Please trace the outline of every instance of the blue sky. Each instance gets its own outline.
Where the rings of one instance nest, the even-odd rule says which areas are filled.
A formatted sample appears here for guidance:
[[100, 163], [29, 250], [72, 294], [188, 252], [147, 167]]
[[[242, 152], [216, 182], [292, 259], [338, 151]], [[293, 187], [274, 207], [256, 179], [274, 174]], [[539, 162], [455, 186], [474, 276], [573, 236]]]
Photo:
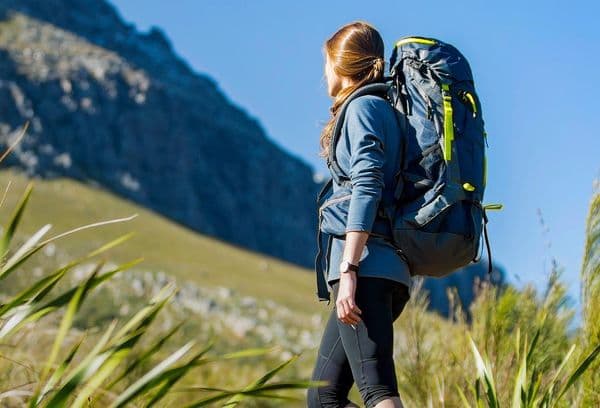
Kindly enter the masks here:
[[584, 244], [585, 222], [595, 178], [600, 177], [600, 82], [598, 75], [600, 64], [600, 31], [597, 19], [600, 9], [597, 2], [519, 1], [475, 2], [326, 1], [285, 2], [281, 1], [113, 0], [122, 16], [143, 31], [154, 25], [163, 29], [177, 51], [194, 69], [215, 79], [227, 97], [260, 121], [270, 139], [313, 166], [316, 172], [327, 174], [327, 167], [317, 154], [319, 131], [327, 116], [330, 104], [323, 75], [322, 44], [342, 24], [356, 20], [366, 20], [377, 28], [385, 39], [387, 59], [395, 39], [407, 35], [421, 35], [439, 38], [458, 47], [470, 61], [481, 101], [488, 135], [488, 181], [484, 203], [499, 202], [504, 204], [504, 210], [490, 213], [489, 231], [494, 260], [508, 271], [508, 280], [519, 287], [530, 281], [542, 290], [554, 257], [564, 269], [562, 277], [579, 312], [580, 272]]

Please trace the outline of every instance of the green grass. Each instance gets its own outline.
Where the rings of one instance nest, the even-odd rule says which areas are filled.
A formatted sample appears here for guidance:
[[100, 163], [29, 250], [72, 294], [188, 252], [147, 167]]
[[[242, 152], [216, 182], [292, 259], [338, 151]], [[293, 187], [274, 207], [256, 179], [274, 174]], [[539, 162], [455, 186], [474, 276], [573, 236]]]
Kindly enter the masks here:
[[[105, 190], [69, 179], [61, 178], [50, 180], [37, 180], [17, 238], [23, 239], [36, 231], [50, 220], [53, 224], [49, 236], [93, 222], [139, 214], [132, 221], [110, 225], [78, 233], [76, 238], [57, 241], [58, 247], [68, 253], [70, 257], [80, 256], [114, 237], [132, 231], [136, 234], [124, 245], [114, 248], [111, 252], [111, 262], [122, 263], [138, 257], [144, 258], [140, 266], [150, 270], [163, 271], [175, 277], [190, 280], [202, 286], [224, 286], [232, 288], [240, 294], [263, 299], [270, 299], [287, 307], [296, 312], [309, 314], [326, 312], [324, 305], [318, 302], [315, 293], [315, 282], [312, 270], [232, 245], [212, 237], [205, 236]], [[0, 170], [0, 182], [3, 188], [12, 182], [5, 204], [0, 210], [0, 219], [7, 219], [26, 185], [28, 178], [16, 169]]]
[[[583, 387], [577, 378], [600, 352], [597, 341], [585, 348], [580, 330], [570, 333], [567, 329], [574, 311], [566, 302], [566, 287], [560, 280], [561, 267], [554, 263], [553, 271], [541, 299], [532, 284], [520, 290], [510, 286], [501, 290], [483, 285], [470, 309], [474, 318], [470, 326], [464, 319], [460, 303], [454, 306], [455, 323], [428, 311], [426, 295], [417, 289], [394, 327], [394, 351], [400, 392], [406, 407], [509, 406], [543, 406], [534, 401], [536, 396], [555, 394], [556, 407], [581, 406]], [[201, 343], [215, 329], [219, 339], [217, 352], [221, 354], [244, 347], [298, 345], [298, 329], [323, 330], [313, 320], [315, 314], [327, 315], [331, 309], [318, 302], [314, 293], [314, 276], [312, 271], [245, 250], [194, 232], [105, 191], [66, 179], [37, 180], [14, 240], [16, 248], [49, 221], [55, 223], [46, 236], [52, 236], [83, 225], [138, 214], [132, 221], [108, 225], [80, 232], [58, 242], [58, 253], [53, 255], [38, 253], [38, 265], [33, 259], [3, 282], [12, 293], [21, 285], [31, 285], [32, 275], [39, 279], [36, 269], [53, 270], [55, 264], [79, 257], [128, 232], [135, 231], [136, 235], [110, 250], [104, 259], [116, 265], [128, 262], [141, 256], [145, 257], [135, 279], [139, 279], [147, 273], [161, 271], [171, 275], [179, 281], [204, 287], [225, 286], [235, 289], [239, 296], [249, 295], [261, 301], [275, 301], [260, 322], [275, 322], [273, 342], [254, 335], [237, 338], [224, 326], [220, 315], [212, 322], [209, 317], [191, 313], [174, 300], [164, 308], [164, 316], [149, 333], [147, 347], [162, 336], [162, 332], [183, 319], [182, 331], [171, 339], [180, 347], [192, 339]], [[31, 380], [30, 367], [41, 370], [54, 341], [60, 316], [51, 316], [52, 320], [41, 320], [32, 327], [24, 327], [19, 346], [9, 356], [24, 363], [18, 366], [11, 360], [0, 359], [0, 384], [14, 388]], [[131, 285], [131, 276], [124, 274], [88, 298], [88, 305], [72, 323], [71, 338], [83, 327], [92, 327], [92, 344], [108, 329], [106, 321], [132, 312], [120, 312], [124, 304], [137, 311], [140, 297]], [[256, 383], [264, 373], [281, 363], [277, 357], [288, 358], [283, 353], [274, 358], [263, 356], [239, 363], [207, 365], [197, 369], [183, 380], [180, 386], [237, 389]], [[29, 180], [11, 169], [0, 172], [4, 186], [13, 181], [5, 202], [0, 208], [0, 218], [9, 219]], [[303, 355], [285, 371], [292, 378], [309, 379], [317, 350], [304, 350]], [[253, 315], [254, 310], [243, 311], [237, 298], [226, 298], [225, 309], [231, 306], [234, 313]], [[278, 403], [247, 401], [252, 408], [282, 406]], [[520, 338], [535, 339], [535, 349], [521, 346]], [[353, 386], [349, 396], [354, 401], [360, 401], [358, 390]], [[594, 310], [598, 299], [587, 299]], [[170, 345], [168, 353], [177, 351]]]
[[[12, 275], [26, 279], [27, 283], [24, 288], [8, 298], [4, 296], [0, 309], [0, 335], [2, 392], [0, 398], [6, 406], [6, 399], [17, 399], [19, 406], [40, 407], [60, 407], [109, 406], [113, 408], [128, 406], [135, 400], [145, 399], [148, 407], [173, 397], [169, 405], [182, 405], [177, 400], [184, 397], [182, 389], [172, 390], [191, 370], [219, 361], [263, 355], [272, 350], [251, 348], [215, 357], [208, 354], [213, 347], [215, 338], [211, 335], [204, 346], [192, 353], [198, 339], [188, 339], [174, 351], [161, 359], [163, 344], [184, 325], [169, 323], [168, 333], [160, 334], [150, 329], [160, 312], [170, 305], [175, 305], [179, 291], [174, 282], [163, 284], [153, 295], [146, 298], [145, 305], [124, 322], [114, 319], [99, 333], [95, 324], [85, 325], [83, 334], [73, 326], [83, 303], [95, 289], [108, 283], [123, 271], [139, 263], [140, 259], [103, 271], [107, 259], [99, 259], [83, 279], [70, 284], [64, 280], [67, 273], [122, 243], [132, 236], [128, 233], [109, 242], [80, 258], [71, 260], [46, 276], [31, 279], [22, 276], [34, 256], [57, 240], [89, 228], [105, 226], [106, 222], [84, 226], [43, 240], [51, 225], [47, 224], [21, 244], [14, 247], [15, 235], [33, 190], [33, 183], [28, 183], [22, 197], [6, 222], [0, 237], [0, 282]], [[231, 408], [256, 397], [299, 401], [303, 398], [269, 392], [275, 390], [300, 390], [317, 384], [306, 381], [271, 382], [283, 368], [298, 358], [298, 353], [240, 389], [207, 388], [202, 384], [192, 383], [186, 392], [187, 396], [213, 390], [213, 395], [192, 397], [188, 407], [204, 407], [226, 400]], [[56, 318], [57, 311], [62, 317], [50, 326], [53, 339], [48, 343], [46, 317]], [[146, 364], [155, 360], [154, 367], [139, 376], [131, 375], [135, 369]], [[152, 345], [140, 353], [139, 347], [135, 348], [142, 338], [152, 338]], [[22, 340], [36, 337], [36, 348], [28, 350]], [[18, 380], [14, 370], [17, 366], [28, 377], [27, 381]], [[32, 356], [39, 353], [42, 342], [53, 345], [43, 349], [43, 356]], [[11, 357], [3, 353], [6, 348], [12, 348]], [[127, 285], [115, 284], [120, 293]], [[171, 319], [165, 315], [162, 326]], [[101, 336], [88, 336], [92, 330]], [[180, 362], [188, 353], [192, 356]], [[76, 342], [66, 346], [74, 337]]]

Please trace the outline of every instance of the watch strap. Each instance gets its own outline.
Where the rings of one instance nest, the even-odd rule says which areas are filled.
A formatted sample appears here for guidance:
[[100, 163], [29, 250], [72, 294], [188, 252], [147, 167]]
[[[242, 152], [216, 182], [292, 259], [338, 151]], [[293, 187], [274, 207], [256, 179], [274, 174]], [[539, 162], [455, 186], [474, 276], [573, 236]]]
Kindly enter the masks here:
[[350, 261], [344, 260], [343, 259], [342, 263], [346, 263], [348, 265], [347, 270], [343, 271], [346, 272], [351, 271], [358, 272], [359, 270], [359, 265], [353, 264]]

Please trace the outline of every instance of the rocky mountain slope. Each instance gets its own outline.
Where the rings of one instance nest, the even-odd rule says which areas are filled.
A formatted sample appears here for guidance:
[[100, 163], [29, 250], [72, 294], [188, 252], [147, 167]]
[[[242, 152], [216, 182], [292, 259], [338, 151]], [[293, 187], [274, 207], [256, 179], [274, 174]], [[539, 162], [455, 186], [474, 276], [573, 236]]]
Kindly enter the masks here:
[[313, 179], [313, 170], [309, 165], [285, 151], [268, 138], [256, 119], [227, 99], [210, 77], [195, 72], [175, 54], [169, 42], [158, 28], [142, 34], [122, 19], [111, 5], [103, 0], [0, 0], [0, 143], [7, 145], [13, 140], [18, 129], [28, 120], [31, 125], [27, 136], [7, 161], [24, 169], [31, 175], [50, 177], [61, 175], [94, 183], [163, 214], [195, 230], [243, 247], [281, 258], [311, 268], [314, 260], [316, 226], [315, 197], [320, 186]]

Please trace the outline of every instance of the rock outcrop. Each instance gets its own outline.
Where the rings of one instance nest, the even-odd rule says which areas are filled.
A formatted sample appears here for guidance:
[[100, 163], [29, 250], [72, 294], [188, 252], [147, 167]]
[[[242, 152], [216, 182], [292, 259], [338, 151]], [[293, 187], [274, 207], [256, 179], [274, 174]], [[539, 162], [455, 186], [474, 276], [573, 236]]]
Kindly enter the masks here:
[[287, 152], [267, 137], [258, 121], [226, 98], [211, 77], [195, 72], [176, 54], [162, 32], [155, 28], [144, 34], [123, 21], [114, 8], [104, 0], [0, 0], [0, 142], [7, 146], [27, 120], [31, 125], [27, 136], [7, 161], [24, 169], [31, 175], [43, 177], [66, 176], [94, 183], [152, 209], [197, 231], [240, 246], [309, 267], [313, 266], [316, 249], [316, 223], [315, 198], [320, 186], [313, 178], [313, 169], [305, 162]]

